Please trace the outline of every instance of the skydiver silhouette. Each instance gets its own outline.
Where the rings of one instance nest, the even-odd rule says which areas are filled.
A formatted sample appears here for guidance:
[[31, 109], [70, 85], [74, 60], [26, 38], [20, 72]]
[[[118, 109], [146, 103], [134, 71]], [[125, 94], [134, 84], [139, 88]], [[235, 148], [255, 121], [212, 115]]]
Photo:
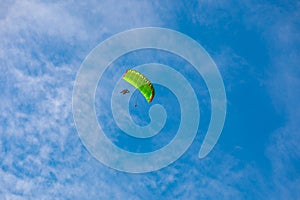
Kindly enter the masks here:
[[130, 92], [129, 91], [128, 89], [125, 89], [120, 92], [120, 93], [124, 94], [123, 95]]

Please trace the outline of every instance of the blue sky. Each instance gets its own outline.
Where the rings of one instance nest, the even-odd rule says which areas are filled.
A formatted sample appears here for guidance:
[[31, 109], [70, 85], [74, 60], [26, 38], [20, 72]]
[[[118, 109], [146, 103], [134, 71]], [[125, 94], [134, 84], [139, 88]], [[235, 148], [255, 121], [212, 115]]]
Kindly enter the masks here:
[[[0, 199], [295, 199], [300, 198], [300, 148], [297, 143], [300, 139], [299, 113], [300, 75], [299, 65], [300, 43], [300, 3], [296, 1], [210, 1], [206, 0], [192, 1], [141, 1], [135, 0], [121, 1], [13, 1], [3, 0], [0, 6], [0, 87], [1, 91], [0, 112]], [[227, 99], [227, 114], [224, 128], [217, 144], [207, 157], [199, 159], [198, 154], [209, 123], [210, 115], [210, 101], [207, 89], [200, 75], [191, 76], [188, 72], [193, 69], [186, 63], [183, 69], [177, 66], [185, 62], [164, 52], [138, 51], [117, 60], [111, 67], [146, 63], [154, 60], [172, 66], [184, 74], [194, 88], [200, 105], [201, 119], [195, 140], [185, 153], [175, 162], [160, 170], [143, 174], [133, 174], [121, 172], [107, 167], [95, 159], [82, 144], [76, 129], [72, 112], [72, 99], [73, 85], [82, 62], [92, 49], [102, 41], [117, 33], [130, 29], [149, 26], [162, 27], [178, 31], [192, 38], [203, 46], [215, 62], [223, 78]], [[123, 133], [116, 129], [113, 123], [106, 123], [100, 111], [109, 109], [106, 95], [101, 97], [99, 93], [108, 91], [122, 73], [122, 68], [106, 72], [106, 78], [100, 81], [96, 97], [97, 115], [100, 122], [108, 125], [104, 128], [109, 131], [108, 137], [123, 148], [138, 152], [159, 148], [173, 137], [172, 133], [178, 126], [179, 117], [174, 115], [165, 124], [166, 137], [159, 135], [155, 138], [144, 141], [132, 139], [120, 134], [117, 138], [114, 133]], [[177, 98], [165, 88], [157, 86], [158, 93], [164, 91], [166, 96], [171, 99], [169, 104], [165, 97], [157, 97], [156, 101], [162, 103], [168, 112], [179, 113], [169, 108], [178, 106]], [[141, 102], [137, 109], [130, 108], [134, 120], [142, 125], [149, 121], [147, 113], [149, 106]], [[110, 81], [102, 87], [101, 82]]]

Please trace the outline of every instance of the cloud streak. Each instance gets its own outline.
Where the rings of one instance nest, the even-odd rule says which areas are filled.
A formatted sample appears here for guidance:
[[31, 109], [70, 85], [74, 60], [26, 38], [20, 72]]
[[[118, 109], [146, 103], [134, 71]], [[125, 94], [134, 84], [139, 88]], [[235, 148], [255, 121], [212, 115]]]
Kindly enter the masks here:
[[[0, 8], [0, 86], [2, 93], [0, 104], [0, 199], [52, 199], [59, 198], [82, 199], [141, 199], [145, 198], [156, 199], [164, 195], [166, 199], [233, 198], [281, 198], [290, 199], [299, 197], [299, 147], [295, 141], [299, 141], [299, 105], [298, 100], [299, 88], [299, 40], [297, 19], [299, 19], [299, 3], [292, 2], [286, 6], [266, 3], [255, 5], [249, 1], [244, 4], [233, 2], [214, 2], [200, 1], [196, 10], [191, 10], [194, 4], [184, 6], [185, 11], [189, 11], [187, 25], [195, 25], [194, 34], [202, 33], [200, 41], [206, 39], [205, 45], [215, 56], [222, 51], [225, 57], [234, 57], [233, 61], [220, 58], [218, 65], [225, 68], [222, 72], [226, 73], [226, 69], [236, 63], [236, 71], [240, 74], [240, 64], [253, 68], [252, 63], [235, 48], [229, 45], [228, 33], [238, 37], [236, 30], [231, 29], [234, 23], [243, 23], [247, 30], [253, 30], [266, 41], [270, 63], [268, 79], [262, 82], [263, 86], [269, 89], [273, 105], [286, 121], [284, 125], [272, 134], [265, 151], [271, 165], [271, 177], [266, 176], [256, 163], [248, 163], [226, 152], [220, 144], [205, 160], [199, 160], [196, 153], [201, 145], [198, 137], [187, 153], [169, 167], [153, 173], [132, 176], [109, 169], [98, 162], [85, 150], [78, 137], [72, 120], [71, 105], [72, 88], [76, 73], [84, 57], [99, 42], [115, 33], [127, 29], [142, 26], [175, 26], [179, 31], [183, 17], [181, 6], [168, 3], [140, 1], [130, 1], [123, 3], [116, 1], [83, 1], [73, 5], [70, 1], [51, 3], [30, 0], [5, 3]], [[229, 84], [237, 81], [234, 77], [230, 77]], [[217, 48], [212, 41], [220, 42]], [[219, 36], [225, 30], [226, 35]], [[229, 63], [227, 67], [223, 63]], [[234, 84], [230, 86], [234, 90]]]

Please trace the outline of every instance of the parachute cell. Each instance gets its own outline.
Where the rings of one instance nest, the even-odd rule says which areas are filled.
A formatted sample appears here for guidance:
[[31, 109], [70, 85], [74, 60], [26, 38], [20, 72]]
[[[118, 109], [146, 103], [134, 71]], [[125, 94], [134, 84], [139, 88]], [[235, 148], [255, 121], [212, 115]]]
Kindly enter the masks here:
[[153, 98], [155, 94], [155, 91], [152, 84], [144, 75], [137, 71], [136, 70], [128, 69], [123, 76], [123, 79], [132, 85], [140, 91], [145, 98], [149, 103], [152, 102]]

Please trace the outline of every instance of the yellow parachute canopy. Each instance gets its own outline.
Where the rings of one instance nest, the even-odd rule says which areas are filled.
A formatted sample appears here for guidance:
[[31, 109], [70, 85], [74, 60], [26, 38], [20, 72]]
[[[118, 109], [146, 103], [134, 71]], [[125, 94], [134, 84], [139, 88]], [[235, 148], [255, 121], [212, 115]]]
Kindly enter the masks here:
[[148, 103], [152, 102], [153, 98], [155, 94], [155, 91], [152, 84], [144, 75], [137, 71], [136, 70], [128, 69], [123, 76], [123, 79], [132, 85], [140, 91], [143, 96], [144, 96]]

